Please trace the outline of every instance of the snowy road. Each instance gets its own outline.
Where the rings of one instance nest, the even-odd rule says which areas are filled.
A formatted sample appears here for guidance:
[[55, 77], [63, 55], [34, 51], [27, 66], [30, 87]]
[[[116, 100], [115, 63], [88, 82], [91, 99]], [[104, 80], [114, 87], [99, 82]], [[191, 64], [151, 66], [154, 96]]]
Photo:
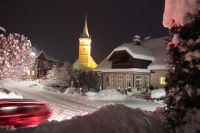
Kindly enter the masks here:
[[45, 102], [49, 105], [52, 110], [53, 114], [52, 116], [52, 120], [58, 120], [69, 119], [73, 117], [74, 116], [87, 114], [96, 110], [96, 107], [92, 106], [93, 105], [88, 105], [85, 101], [83, 97], [77, 96], [75, 97], [59, 93], [57, 93], [45, 90], [43, 86], [36, 84], [35, 84], [28, 82], [26, 84], [22, 84], [14, 81], [8, 81], [3, 83], [3, 86], [8, 89], [12, 91], [14, 91], [20, 94], [25, 98], [32, 99], [34, 99]]
[[52, 116], [51, 120], [56, 120], [60, 121], [66, 119], [70, 119], [74, 116], [80, 116], [85, 115], [94, 111], [103, 106], [110, 104], [123, 104], [129, 107], [134, 108], [139, 108], [143, 110], [152, 111], [153, 111], [158, 107], [163, 106], [163, 104], [161, 103], [156, 103], [152, 101], [148, 101], [143, 99], [132, 97], [128, 97], [124, 95], [123, 95], [115, 90], [106, 90], [102, 91], [96, 95], [87, 96], [83, 96], [76, 94], [70, 95], [57, 92], [56, 91], [55, 89], [45, 86], [42, 85], [36, 82], [31, 81], [19, 81], [7, 80], [1, 81], [0, 79], [0, 87], [5, 88], [18, 93], [27, 99], [35, 99], [41, 101], [42, 101], [48, 104], [52, 110], [53, 115]]

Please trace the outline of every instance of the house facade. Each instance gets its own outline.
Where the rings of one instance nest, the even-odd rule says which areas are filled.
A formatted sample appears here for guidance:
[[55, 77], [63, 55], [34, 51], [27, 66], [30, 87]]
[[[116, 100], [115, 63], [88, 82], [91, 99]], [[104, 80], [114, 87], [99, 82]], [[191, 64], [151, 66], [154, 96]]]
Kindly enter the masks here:
[[150, 39], [143, 42], [139, 45], [135, 45], [133, 42], [129, 43], [125, 43], [120, 46], [116, 48], [93, 70], [100, 72], [102, 75], [102, 89], [113, 89], [111, 88], [120, 89], [130, 89], [134, 92], [141, 92], [145, 91], [151, 87], [157, 88], [164, 87], [165, 83], [165, 78], [168, 71], [168, 68], [166, 60], [167, 56], [166, 55], [166, 37], [162, 37], [160, 38]]
[[35, 61], [32, 68], [30, 70], [26, 70], [26, 78], [33, 79], [37, 79], [45, 76], [46, 75], [48, 70], [52, 69], [53, 65], [59, 65], [60, 61], [55, 58], [44, 53], [44, 51], [34, 51], [35, 55]]

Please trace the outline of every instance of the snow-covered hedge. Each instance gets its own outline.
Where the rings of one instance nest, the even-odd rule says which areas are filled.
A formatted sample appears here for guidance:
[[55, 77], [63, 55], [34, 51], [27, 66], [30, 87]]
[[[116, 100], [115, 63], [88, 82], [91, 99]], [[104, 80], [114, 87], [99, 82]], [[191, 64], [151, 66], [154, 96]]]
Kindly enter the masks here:
[[154, 99], [158, 99], [164, 97], [165, 97], [166, 93], [164, 88], [161, 88], [153, 90], [151, 92], [151, 98]]
[[86, 95], [87, 95], [89, 100], [105, 100], [109, 101], [110, 99], [110, 101], [115, 100], [122, 100], [126, 99], [127, 96], [120, 93], [118, 90], [114, 89], [106, 89], [101, 91], [97, 93], [95, 93], [87, 92]]

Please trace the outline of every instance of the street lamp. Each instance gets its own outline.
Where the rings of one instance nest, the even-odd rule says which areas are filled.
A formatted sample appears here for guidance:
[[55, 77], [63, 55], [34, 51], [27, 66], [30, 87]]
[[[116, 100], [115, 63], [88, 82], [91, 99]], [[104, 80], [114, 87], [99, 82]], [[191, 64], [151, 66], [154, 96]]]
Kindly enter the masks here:
[[31, 52], [31, 56], [35, 57], [37, 55], [33, 52]]

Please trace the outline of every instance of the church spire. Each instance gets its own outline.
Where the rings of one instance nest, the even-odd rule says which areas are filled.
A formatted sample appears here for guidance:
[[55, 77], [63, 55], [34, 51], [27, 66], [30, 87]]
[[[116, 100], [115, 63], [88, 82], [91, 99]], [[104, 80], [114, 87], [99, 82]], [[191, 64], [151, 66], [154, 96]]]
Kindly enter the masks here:
[[83, 32], [81, 36], [81, 38], [90, 38], [89, 32], [88, 32], [87, 19], [87, 14], [85, 14], [85, 22]]

